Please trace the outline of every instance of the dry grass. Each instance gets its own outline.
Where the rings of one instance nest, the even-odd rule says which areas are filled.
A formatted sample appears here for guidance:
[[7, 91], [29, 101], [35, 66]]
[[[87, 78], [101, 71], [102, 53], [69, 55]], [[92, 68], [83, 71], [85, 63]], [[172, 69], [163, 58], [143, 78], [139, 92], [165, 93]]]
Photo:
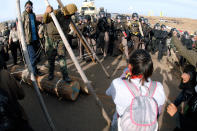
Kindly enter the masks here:
[[[188, 31], [190, 33], [195, 33], [193, 32], [197, 31], [197, 19], [181, 18], [164, 17], [163, 17], [164, 20], [167, 20], [167, 22], [160, 22], [160, 24], [164, 24], [171, 27], [176, 28], [183, 31]], [[148, 18], [150, 23], [152, 24], [150, 25], [153, 25], [159, 22], [160, 21], [160, 17], [150, 16], [152, 17], [146, 17]]]
[[[187, 31], [190, 33], [195, 33], [193, 32], [197, 31], [197, 19], [181, 18], [165, 17], [163, 17], [163, 19], [168, 21], [169, 22], [158, 22], [160, 21], [160, 18], [162, 17], [152, 16], [150, 17], [146, 17], [148, 18], [150, 23], [152, 24], [150, 25], [153, 25], [157, 23], [164, 24], [171, 27], [176, 28], [180, 30]], [[0, 32], [3, 28], [3, 26], [1, 22], [0, 25]]]

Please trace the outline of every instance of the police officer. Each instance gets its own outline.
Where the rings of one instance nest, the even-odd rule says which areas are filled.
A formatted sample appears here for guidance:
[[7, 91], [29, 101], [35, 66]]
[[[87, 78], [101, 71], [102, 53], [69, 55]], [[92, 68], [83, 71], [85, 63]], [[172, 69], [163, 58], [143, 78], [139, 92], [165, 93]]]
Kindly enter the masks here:
[[127, 40], [127, 36], [128, 32], [126, 35], [126, 23], [123, 22], [121, 16], [117, 16], [117, 19], [116, 17], [117, 21], [116, 21], [114, 26], [115, 28], [115, 39], [114, 44], [113, 55], [116, 56], [120, 53], [118, 52], [121, 51], [125, 53], [127, 60], [128, 58], [128, 51]]
[[181, 41], [185, 47], [189, 50], [192, 50], [192, 45], [193, 43], [191, 38], [190, 37], [189, 33], [188, 33], [186, 30], [182, 36]]
[[130, 25], [129, 24], [129, 29], [131, 34], [131, 38], [134, 43], [134, 48], [135, 50], [139, 48], [140, 40], [140, 36], [143, 36], [142, 32], [140, 30], [140, 24], [138, 18], [139, 20], [139, 17], [137, 13], [133, 13], [132, 15], [132, 19]]
[[[84, 25], [84, 16], [80, 16], [82, 15], [78, 16], [78, 21], [76, 25], [77, 27], [80, 31], [81, 32], [82, 32]], [[80, 38], [77, 37], [78, 44], [80, 57], [81, 59], [84, 54], [84, 48], [81, 42]]]
[[159, 34], [158, 39], [159, 39], [158, 52], [159, 50], [158, 55], [158, 61], [160, 61], [165, 53], [167, 52], [167, 48], [166, 41], [168, 37], [168, 32], [166, 31], [166, 27], [163, 23], [161, 26], [160, 36]]
[[109, 13], [107, 13], [107, 22], [109, 26], [108, 32], [109, 34], [109, 44], [108, 49], [108, 53], [111, 57], [113, 54], [114, 42], [115, 38], [114, 31], [115, 30], [114, 26], [114, 22], [111, 18], [111, 14]]
[[161, 27], [159, 23], [156, 23], [154, 26], [153, 31], [152, 29], [152, 34], [151, 47], [150, 45], [152, 54], [155, 54], [158, 50], [158, 46], [160, 41], [159, 36], [160, 38], [160, 31]]
[[60, 9], [56, 10], [53, 11], [52, 7], [50, 6], [48, 6], [45, 13], [43, 17], [43, 22], [45, 23], [46, 27], [45, 37], [46, 43], [45, 47], [49, 65], [49, 74], [48, 79], [51, 80], [54, 78], [54, 73], [55, 59], [57, 55], [58, 59], [58, 60], [60, 64], [60, 68], [62, 73], [63, 79], [65, 82], [69, 82], [73, 81], [69, 78], [67, 69], [66, 60], [66, 50], [62, 40], [58, 32], [54, 23], [51, 18], [49, 13], [54, 12], [60, 24], [65, 35], [67, 35], [69, 32], [70, 31], [69, 26], [72, 14], [73, 16], [77, 10], [77, 8], [75, 4], [70, 4], [64, 7], [65, 12], [62, 12]]
[[[96, 26], [95, 24], [91, 22], [91, 16], [89, 15], [85, 15], [84, 18], [84, 23], [82, 27], [82, 33], [86, 39], [88, 43], [90, 46], [90, 48], [91, 46], [96, 53], [96, 43], [95, 39], [96, 31]], [[82, 46], [82, 54], [84, 54], [84, 46]]]
[[100, 17], [97, 24], [97, 38], [98, 36], [97, 41], [97, 47], [101, 48], [103, 54], [103, 58], [106, 58], [107, 57], [107, 53], [109, 44], [109, 32], [108, 34], [109, 27], [106, 16], [105, 11], [104, 13], [103, 11], [99, 13]]
[[152, 30], [150, 26], [149, 27], [148, 19], [143, 17], [139, 17], [141, 18], [139, 20], [142, 26], [142, 30], [144, 35], [143, 43], [145, 44], [145, 49], [148, 50], [150, 50], [148, 48], [149, 46], [151, 35], [150, 36], [151, 30]]

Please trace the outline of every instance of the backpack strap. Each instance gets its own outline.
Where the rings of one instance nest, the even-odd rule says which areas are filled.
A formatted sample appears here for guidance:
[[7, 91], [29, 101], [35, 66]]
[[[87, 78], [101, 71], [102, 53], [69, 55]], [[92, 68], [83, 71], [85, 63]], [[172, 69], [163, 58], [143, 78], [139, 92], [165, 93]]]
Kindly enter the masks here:
[[123, 80], [123, 81], [133, 96], [133, 97], [140, 96], [140, 92], [136, 85], [134, 83], [130, 82], [127, 80]]
[[153, 96], [155, 93], [157, 86], [157, 82], [156, 81], [152, 81], [151, 84], [151, 85], [148, 92], [149, 92], [148, 96], [150, 97], [154, 97]]

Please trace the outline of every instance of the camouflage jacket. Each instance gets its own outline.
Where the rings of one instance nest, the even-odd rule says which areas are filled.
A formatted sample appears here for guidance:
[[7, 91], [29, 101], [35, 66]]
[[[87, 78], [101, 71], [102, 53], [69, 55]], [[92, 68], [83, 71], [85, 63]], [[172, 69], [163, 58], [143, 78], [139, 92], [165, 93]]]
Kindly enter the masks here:
[[[45, 13], [43, 17], [43, 21], [46, 26], [46, 31], [49, 38], [53, 40], [61, 40], [61, 38], [55, 25], [50, 15], [50, 14]], [[54, 13], [65, 35], [67, 35], [70, 31], [70, 26], [69, 28], [70, 21], [71, 19], [66, 16], [64, 16], [64, 14], [60, 11], [62, 10], [54, 10]]]

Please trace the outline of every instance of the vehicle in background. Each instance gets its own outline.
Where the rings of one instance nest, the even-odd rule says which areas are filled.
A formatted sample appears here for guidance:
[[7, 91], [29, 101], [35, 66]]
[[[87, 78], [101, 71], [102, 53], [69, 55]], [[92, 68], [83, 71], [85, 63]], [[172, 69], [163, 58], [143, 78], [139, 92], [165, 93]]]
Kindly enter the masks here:
[[91, 1], [85, 0], [80, 8], [79, 13], [85, 15], [89, 15], [93, 16], [97, 14], [98, 13], [95, 5], [94, 4], [94, 0], [89, 0]]

